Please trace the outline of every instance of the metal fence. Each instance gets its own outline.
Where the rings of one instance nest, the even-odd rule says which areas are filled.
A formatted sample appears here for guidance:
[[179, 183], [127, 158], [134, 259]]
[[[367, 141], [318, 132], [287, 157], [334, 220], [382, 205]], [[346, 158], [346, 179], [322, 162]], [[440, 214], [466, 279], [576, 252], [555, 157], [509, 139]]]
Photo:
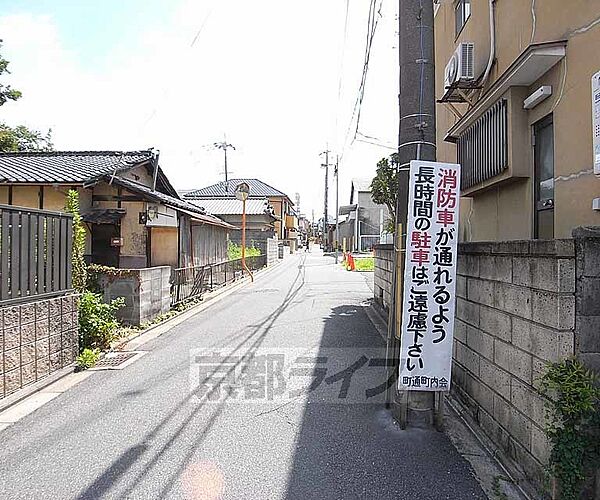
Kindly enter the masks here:
[[[237, 259], [214, 264], [174, 269], [171, 274], [171, 307], [188, 300], [201, 297], [206, 292], [214, 290], [243, 277], [242, 259]], [[265, 253], [257, 256], [246, 257], [246, 265], [251, 270], [257, 270], [267, 266], [267, 257]]]
[[72, 288], [71, 262], [72, 246], [72, 218], [70, 214], [10, 206], [0, 204], [0, 306], [33, 298], [45, 298], [63, 294]]

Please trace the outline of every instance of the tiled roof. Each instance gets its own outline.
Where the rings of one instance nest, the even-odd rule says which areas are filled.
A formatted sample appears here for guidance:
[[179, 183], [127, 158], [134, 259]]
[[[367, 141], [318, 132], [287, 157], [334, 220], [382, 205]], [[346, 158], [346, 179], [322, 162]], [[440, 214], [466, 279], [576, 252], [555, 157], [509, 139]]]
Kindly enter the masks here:
[[154, 152], [150, 150], [125, 152], [111, 151], [33, 152], [0, 153], [0, 182], [9, 183], [82, 183], [106, 174], [113, 174], [116, 168], [117, 173], [150, 160]]
[[[218, 216], [223, 215], [242, 215], [242, 201], [235, 199], [229, 199], [217, 198], [215, 199], [208, 199], [194, 200], [190, 199], [189, 202], [205, 209], [208, 213], [213, 214]], [[258, 215], [267, 213], [271, 213], [268, 204], [268, 200], [264, 198], [262, 199], [249, 199], [246, 203], [246, 213], [249, 215]]]
[[[157, 191], [153, 191], [151, 188], [131, 180], [117, 176], [112, 179], [112, 183], [121, 186], [130, 191], [141, 194], [145, 197], [176, 209], [179, 209], [206, 223], [231, 228], [235, 227], [228, 224], [217, 217], [206, 213], [206, 211], [200, 207], [184, 200], [179, 199]], [[106, 181], [110, 180], [112, 176], [106, 176]]]
[[227, 183], [224, 181], [210, 186], [185, 193], [183, 197], [189, 199], [218, 198], [235, 198], [235, 190], [238, 185], [243, 182], [247, 183], [250, 187], [249, 198], [279, 197], [285, 197], [290, 198], [286, 194], [267, 184], [257, 179], [229, 179]]

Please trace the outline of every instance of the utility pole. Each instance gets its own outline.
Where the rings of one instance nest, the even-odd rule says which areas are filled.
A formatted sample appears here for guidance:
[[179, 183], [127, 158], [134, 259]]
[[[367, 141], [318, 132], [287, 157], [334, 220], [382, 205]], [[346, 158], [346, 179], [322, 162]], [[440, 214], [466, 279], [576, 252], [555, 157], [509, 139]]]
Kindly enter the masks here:
[[[388, 355], [396, 364], [392, 367], [397, 376], [400, 351], [400, 328], [402, 313], [404, 254], [402, 249], [406, 248], [406, 235], [408, 204], [409, 173], [410, 161], [415, 159], [436, 161], [435, 86], [434, 45], [434, 11], [433, 0], [399, 0], [399, 118], [397, 166], [399, 179], [396, 213], [397, 215], [395, 236], [396, 262], [394, 269], [393, 306], [390, 312], [390, 327], [388, 331]], [[398, 391], [395, 386], [388, 400], [396, 417], [404, 429], [410, 422], [434, 421], [434, 393], [414, 391]]]
[[320, 166], [325, 168], [325, 182], [324, 205], [324, 209], [323, 232], [323, 249], [325, 253], [327, 250], [327, 230], [328, 208], [328, 189], [329, 155], [330, 151], [328, 149], [321, 153], [321, 155], [325, 155], [325, 163]]
[[335, 166], [334, 173], [336, 180], [336, 238], [335, 259], [335, 263], [338, 264], [339, 239], [339, 155], [336, 155], [336, 162]]
[[228, 184], [228, 172], [227, 153], [227, 149], [231, 149], [235, 150], [236, 148], [231, 144], [227, 142], [226, 136], [224, 133], [224, 141], [220, 142], [215, 142], [212, 146], [216, 149], [222, 149], [224, 153], [224, 167], [225, 183]]

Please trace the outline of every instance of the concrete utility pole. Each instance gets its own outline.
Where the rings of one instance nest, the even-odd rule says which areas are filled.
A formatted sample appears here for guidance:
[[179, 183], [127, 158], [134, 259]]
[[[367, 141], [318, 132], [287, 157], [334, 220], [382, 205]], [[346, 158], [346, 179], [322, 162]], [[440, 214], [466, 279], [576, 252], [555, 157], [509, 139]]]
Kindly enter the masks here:
[[336, 179], [336, 229], [335, 236], [336, 240], [335, 257], [335, 263], [338, 264], [339, 240], [339, 155], [336, 155], [336, 162], [334, 170], [334, 174]]
[[222, 149], [224, 153], [224, 168], [225, 182], [228, 183], [228, 172], [227, 153], [227, 149], [231, 149], [235, 150], [236, 148], [231, 144], [227, 143], [226, 135], [224, 135], [224, 141], [220, 142], [215, 142], [213, 145], [215, 149]]
[[[432, 161], [436, 161], [434, 35], [433, 27], [434, 13], [433, 0], [399, 0], [399, 111], [398, 163], [399, 183], [396, 212], [397, 216], [397, 229], [395, 234], [396, 262], [395, 268], [393, 310], [388, 338], [388, 354], [397, 364], [392, 368], [397, 374], [400, 350], [400, 333], [399, 328], [402, 312], [404, 253], [400, 250], [406, 248], [406, 231], [407, 223], [409, 168], [411, 160], [418, 159]], [[413, 391], [398, 392], [395, 386], [390, 397], [393, 412], [403, 428], [412, 423], [432, 422], [434, 418], [434, 393]]]
[[323, 232], [323, 250], [327, 252], [327, 230], [328, 208], [328, 183], [329, 155], [330, 151], [328, 149], [320, 154], [325, 156], [325, 163], [320, 166], [325, 168], [325, 181], [324, 204], [324, 209]]

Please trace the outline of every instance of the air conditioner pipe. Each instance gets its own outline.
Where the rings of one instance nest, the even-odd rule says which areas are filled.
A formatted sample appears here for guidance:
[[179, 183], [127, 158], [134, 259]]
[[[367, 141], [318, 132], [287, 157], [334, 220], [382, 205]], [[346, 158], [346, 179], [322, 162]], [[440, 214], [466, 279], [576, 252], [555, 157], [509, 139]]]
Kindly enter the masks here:
[[495, 57], [495, 13], [494, 6], [496, 0], [489, 0], [489, 14], [490, 36], [490, 53], [487, 65], [484, 73], [481, 80], [481, 86], [485, 85], [489, 76]]

